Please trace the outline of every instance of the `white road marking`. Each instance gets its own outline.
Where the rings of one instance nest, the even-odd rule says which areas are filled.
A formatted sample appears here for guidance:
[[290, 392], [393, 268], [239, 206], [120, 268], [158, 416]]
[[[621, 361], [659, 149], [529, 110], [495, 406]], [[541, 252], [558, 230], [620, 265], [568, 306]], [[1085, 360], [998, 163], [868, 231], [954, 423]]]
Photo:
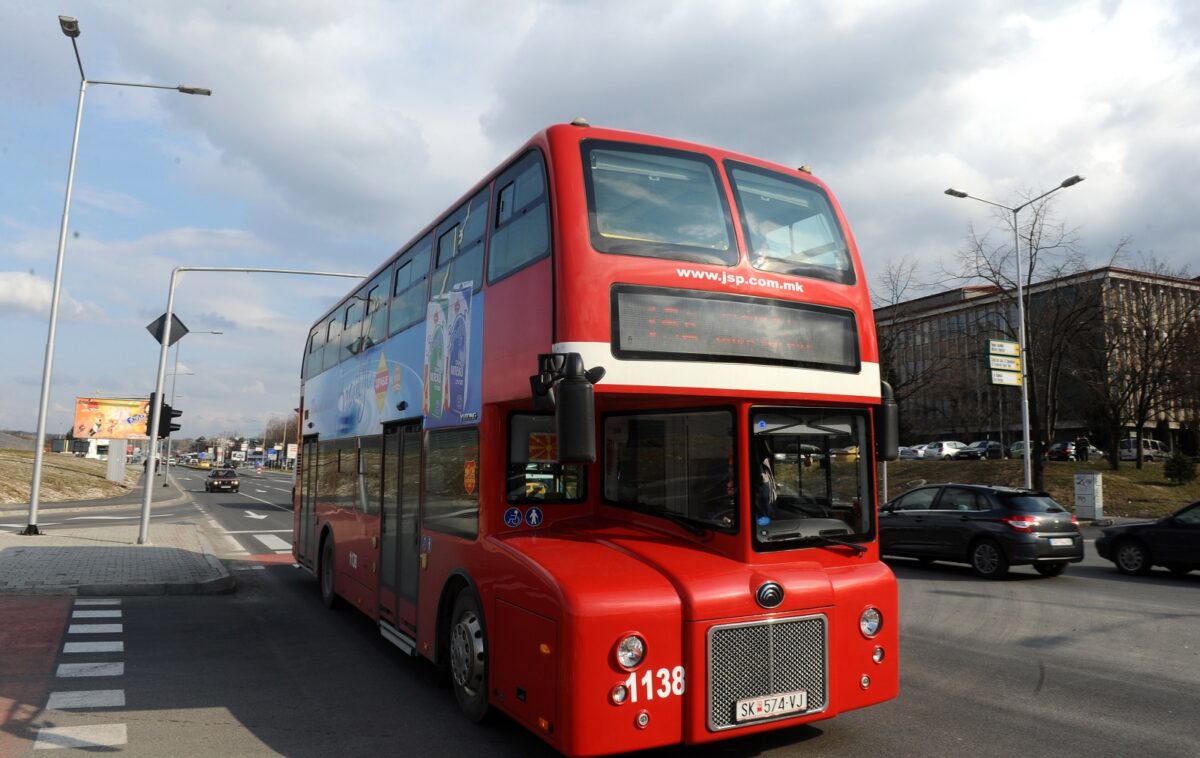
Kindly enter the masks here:
[[255, 539], [256, 539], [269, 549], [278, 552], [291, 552], [292, 548], [291, 544], [281, 539], [273, 534], [266, 533], [254, 534]]
[[63, 663], [58, 666], [56, 676], [60, 678], [124, 676], [124, 662], [91, 662], [89, 663]]
[[245, 566], [239, 566], [234, 568], [233, 570], [238, 571], [246, 571], [261, 570], [265, 570], [264, 566], [260, 564]]
[[260, 520], [265, 519], [268, 517], [264, 514], [261, 515], [248, 510], [244, 511], [245, 515], [250, 518]]
[[253, 534], [276, 533], [291, 533], [293, 529], [287, 529], [265, 530], [260, 529], [256, 530], [247, 530], [233, 531], [233, 530], [225, 532], [227, 534]]
[[122, 633], [123, 629], [123, 624], [71, 624], [68, 629], [68, 634], [113, 634]]
[[244, 493], [240, 493], [247, 497], [253, 499], [266, 504], [270, 506], [281, 510], [290, 512], [291, 509], [281, 506], [251, 495]]
[[122, 618], [122, 610], [77, 610], [72, 613], [72, 618], [77, 619], [100, 618]]
[[74, 606], [107, 606], [120, 605], [121, 600], [112, 598], [77, 598], [74, 602]]
[[66, 691], [51, 692], [47, 704], [46, 709], [57, 710], [110, 707], [122, 707], [126, 705], [124, 689], [114, 690]]
[[39, 728], [37, 740], [34, 745], [35, 749], [109, 747], [121, 746], [127, 743], [126, 724], [97, 724], [85, 726]]
[[[140, 519], [140, 515], [130, 516], [111, 516], [96, 515], [92, 516], [84, 516], [68, 517], [66, 521], [75, 520], [127, 520]], [[153, 513], [150, 518], [160, 518], [171, 517], [174, 515], [169, 513], [165, 514]]]
[[123, 641], [97, 641], [95, 642], [68, 642], [64, 644], [63, 653], [92, 653], [115, 652], [124, 652]]

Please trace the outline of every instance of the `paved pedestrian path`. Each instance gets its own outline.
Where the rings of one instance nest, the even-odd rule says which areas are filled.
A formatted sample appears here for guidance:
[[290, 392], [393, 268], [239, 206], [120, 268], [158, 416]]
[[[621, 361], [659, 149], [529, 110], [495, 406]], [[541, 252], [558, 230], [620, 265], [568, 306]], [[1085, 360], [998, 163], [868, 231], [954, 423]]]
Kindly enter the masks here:
[[[111, 595], [212, 594], [233, 591], [235, 581], [219, 559], [199, 525], [178, 521], [152, 520], [148, 532], [148, 544], [138, 544], [139, 520], [108, 526], [71, 527], [62, 523], [43, 529], [41, 535], [25, 536], [14, 530], [0, 529], [0, 596], [27, 595]], [[110, 500], [51, 504], [38, 511], [93, 510], [107, 506], [127, 507], [141, 502], [140, 493]], [[170, 480], [154, 500], [154, 506], [187, 502], [191, 497]], [[10, 506], [0, 513], [4, 520], [19, 519], [28, 512]]]

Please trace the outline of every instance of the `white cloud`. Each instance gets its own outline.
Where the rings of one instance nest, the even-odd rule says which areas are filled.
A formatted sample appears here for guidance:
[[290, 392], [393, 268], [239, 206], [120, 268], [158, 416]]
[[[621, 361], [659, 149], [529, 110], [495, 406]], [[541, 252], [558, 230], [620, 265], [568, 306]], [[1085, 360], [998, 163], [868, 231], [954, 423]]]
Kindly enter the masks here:
[[[52, 301], [52, 282], [25, 272], [11, 271], [0, 271], [0, 313], [18, 316], [33, 317], [49, 316]], [[60, 320], [89, 321], [97, 321], [104, 318], [104, 311], [95, 303], [77, 300], [64, 290], [60, 294], [58, 314]]]

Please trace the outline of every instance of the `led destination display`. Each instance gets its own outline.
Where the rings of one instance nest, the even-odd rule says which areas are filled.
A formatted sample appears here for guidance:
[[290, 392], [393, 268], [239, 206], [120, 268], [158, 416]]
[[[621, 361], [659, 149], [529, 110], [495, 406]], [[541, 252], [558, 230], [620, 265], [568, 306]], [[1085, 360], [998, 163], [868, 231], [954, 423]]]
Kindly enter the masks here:
[[613, 349], [619, 358], [702, 361], [733, 360], [857, 373], [860, 367], [855, 319], [852, 311], [733, 295], [616, 286], [613, 293]]

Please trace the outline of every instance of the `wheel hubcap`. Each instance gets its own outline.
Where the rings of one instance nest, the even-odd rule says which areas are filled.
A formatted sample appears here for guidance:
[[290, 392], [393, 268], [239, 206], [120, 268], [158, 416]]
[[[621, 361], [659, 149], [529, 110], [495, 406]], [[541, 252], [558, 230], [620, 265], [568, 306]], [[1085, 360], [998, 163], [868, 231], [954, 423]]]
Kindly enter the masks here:
[[484, 653], [482, 628], [476, 615], [472, 612], [463, 613], [453, 628], [450, 645], [450, 665], [452, 676], [456, 684], [473, 694], [481, 684], [483, 676]]
[[980, 545], [975, 552], [975, 565], [982, 573], [992, 573], [996, 570], [998, 563], [998, 558], [994, 548], [989, 545]]
[[1122, 566], [1129, 570], [1137, 570], [1141, 568], [1143, 562], [1140, 550], [1134, 547], [1127, 546], [1120, 549], [1119, 560]]

